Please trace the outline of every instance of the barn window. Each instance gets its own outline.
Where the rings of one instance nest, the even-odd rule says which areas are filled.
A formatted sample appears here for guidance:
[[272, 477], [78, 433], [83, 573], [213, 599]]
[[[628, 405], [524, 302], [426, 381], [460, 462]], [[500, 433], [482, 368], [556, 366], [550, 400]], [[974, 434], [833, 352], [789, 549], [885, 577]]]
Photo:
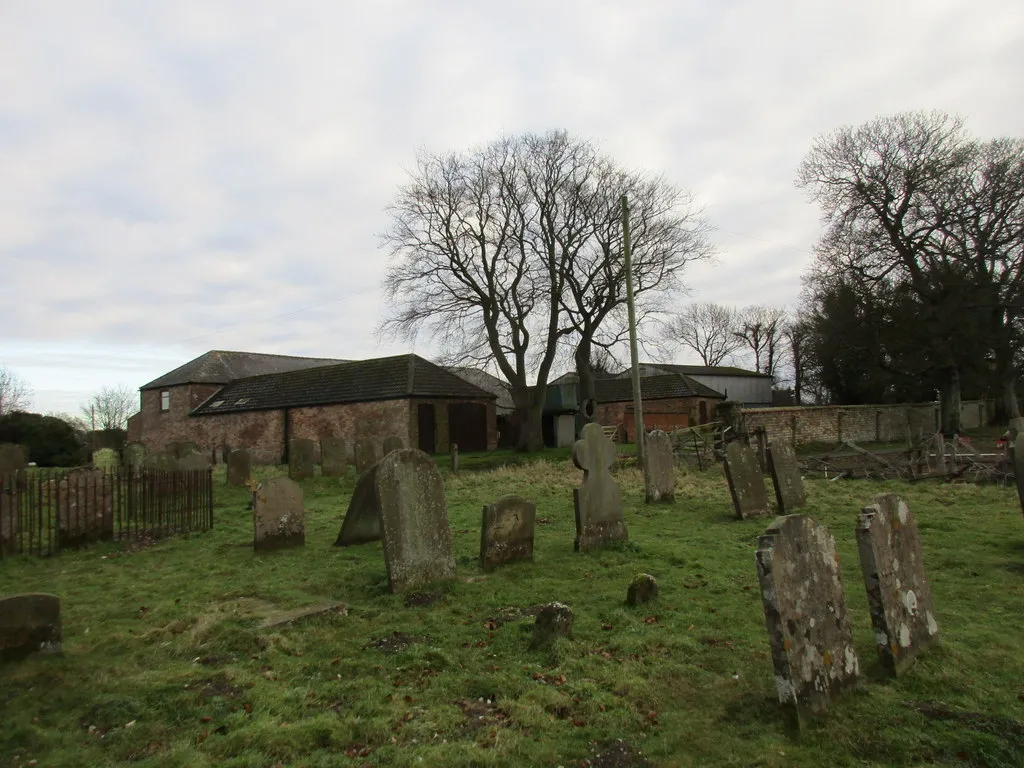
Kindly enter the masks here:
[[162, 391], [160, 397], [161, 397], [160, 404], [160, 410], [165, 412], [170, 410], [170, 391]]
[[222, 399], [213, 402], [210, 407], [213, 408], [218, 408], [223, 405], [225, 401]]
[[235, 405], [242, 405], [248, 402], [249, 402], [250, 398], [248, 397], [242, 397], [244, 398], [240, 398], [236, 401]]

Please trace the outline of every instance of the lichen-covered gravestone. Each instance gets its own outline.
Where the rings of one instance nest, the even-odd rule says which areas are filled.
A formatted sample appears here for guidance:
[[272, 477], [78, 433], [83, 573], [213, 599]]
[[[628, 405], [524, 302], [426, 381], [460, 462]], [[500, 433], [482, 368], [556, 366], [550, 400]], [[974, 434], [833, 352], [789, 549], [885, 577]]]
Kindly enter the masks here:
[[489, 571], [502, 564], [515, 561], [533, 559], [536, 504], [516, 495], [509, 495], [483, 507], [480, 555], [480, 565], [483, 570]]
[[314, 463], [315, 445], [314, 440], [302, 438], [296, 438], [289, 441], [288, 463], [289, 477], [294, 480], [308, 479], [314, 476], [315, 461]]
[[114, 532], [114, 512], [113, 508], [114, 478], [99, 469], [80, 468], [71, 471], [62, 479], [49, 481], [46, 490], [57, 510], [57, 545], [60, 549], [78, 547], [101, 540], [112, 540]]
[[405, 448], [404, 440], [400, 436], [394, 435], [390, 435], [383, 440], [382, 455], [386, 455], [396, 450], [401, 450]]
[[569, 606], [559, 602], [554, 602], [542, 606], [537, 614], [530, 646], [531, 650], [547, 647], [559, 638], [571, 638], [574, 619], [573, 611]]
[[305, 545], [303, 492], [301, 486], [289, 478], [279, 476], [267, 480], [259, 485], [253, 495], [253, 510], [254, 532], [253, 546], [255, 551], [268, 551]]
[[674, 457], [671, 437], [662, 430], [654, 430], [646, 436], [644, 446], [643, 472], [645, 484], [645, 497], [647, 502], [670, 502], [674, 500], [675, 477]]
[[575, 441], [572, 454], [575, 466], [584, 471], [583, 481], [579, 489], [573, 489], [576, 527], [575, 550], [582, 552], [591, 551], [609, 543], [628, 540], [628, 532], [624, 520], [620, 488], [611, 475], [611, 467], [615, 459], [615, 446], [597, 423], [588, 423], [583, 427], [580, 440]]
[[227, 482], [228, 486], [241, 487], [247, 486], [251, 478], [252, 473], [251, 464], [251, 457], [248, 451], [242, 448], [233, 450], [228, 454], [227, 461]]
[[861, 564], [879, 657], [883, 667], [893, 675], [899, 675], [911, 666], [917, 655], [931, 645], [938, 642], [939, 628], [935, 617], [930, 588], [924, 569], [921, 545], [916, 522], [905, 500], [894, 493], [876, 496], [872, 504], [862, 510], [856, 532]]
[[767, 448], [767, 463], [774, 487], [777, 506], [777, 513], [781, 515], [790, 514], [806, 506], [806, 497], [802, 478], [794, 449], [790, 443], [769, 442]]
[[27, 465], [27, 459], [28, 453], [26, 448], [22, 445], [10, 443], [0, 443], [0, 475], [8, 474], [20, 471], [25, 469]]
[[741, 441], [733, 441], [726, 446], [725, 471], [737, 519], [770, 515], [770, 510], [764, 477], [760, 470], [753, 450]]
[[330, 437], [321, 439], [321, 469], [323, 477], [340, 477], [345, 475], [347, 471], [347, 441], [342, 437]]
[[355, 440], [354, 447], [354, 461], [357, 474], [362, 475], [380, 460], [377, 442], [365, 437], [360, 437]]
[[656, 579], [652, 575], [644, 573], [638, 573], [633, 579], [628, 588], [626, 601], [628, 605], [635, 606], [649, 602], [658, 597], [659, 589]]
[[1023, 514], [1024, 512], [1024, 431], [1016, 437], [1013, 449], [1013, 463], [1017, 490]]
[[120, 463], [117, 451], [111, 448], [102, 448], [92, 452], [92, 463], [94, 467], [104, 470], [111, 470], [117, 467]]
[[834, 541], [828, 531], [806, 515], [789, 515], [777, 519], [759, 539], [756, 562], [780, 703], [795, 705], [798, 716], [826, 711], [831, 699], [856, 680], [859, 670]]
[[62, 632], [59, 598], [54, 595], [38, 593], [27, 593], [0, 598], [0, 661], [19, 660], [33, 653], [61, 653]]
[[137, 442], [133, 441], [126, 444], [122, 452], [122, 461], [124, 467], [132, 470], [140, 470], [144, 465], [147, 452], [146, 445], [141, 442]]

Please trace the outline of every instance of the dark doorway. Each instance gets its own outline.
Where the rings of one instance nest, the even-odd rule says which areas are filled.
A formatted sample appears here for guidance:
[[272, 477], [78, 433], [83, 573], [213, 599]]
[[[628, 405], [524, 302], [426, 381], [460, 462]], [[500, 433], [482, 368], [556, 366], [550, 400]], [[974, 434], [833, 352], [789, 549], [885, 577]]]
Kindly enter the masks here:
[[708, 415], [707, 402], [702, 399], [699, 403], [699, 417], [698, 424], [702, 425], [708, 422]]
[[419, 404], [417, 408], [418, 426], [418, 449], [431, 454], [436, 453], [436, 433], [435, 406], [432, 404]]
[[448, 407], [449, 441], [457, 444], [460, 451], [487, 451], [487, 409], [485, 405], [476, 403], [450, 403]]

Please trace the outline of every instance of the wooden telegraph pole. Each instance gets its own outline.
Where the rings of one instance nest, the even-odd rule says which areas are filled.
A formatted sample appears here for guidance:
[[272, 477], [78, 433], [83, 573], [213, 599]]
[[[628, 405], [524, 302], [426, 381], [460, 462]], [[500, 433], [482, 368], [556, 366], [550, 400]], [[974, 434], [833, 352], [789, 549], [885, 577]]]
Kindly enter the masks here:
[[640, 382], [632, 273], [631, 247], [629, 221], [629, 207], [627, 195], [623, 194], [621, 198], [623, 237], [623, 247], [627, 297], [627, 302], [631, 360], [631, 372], [637, 448], [637, 454], [641, 467], [644, 465], [645, 450], [644, 445], [644, 428]]

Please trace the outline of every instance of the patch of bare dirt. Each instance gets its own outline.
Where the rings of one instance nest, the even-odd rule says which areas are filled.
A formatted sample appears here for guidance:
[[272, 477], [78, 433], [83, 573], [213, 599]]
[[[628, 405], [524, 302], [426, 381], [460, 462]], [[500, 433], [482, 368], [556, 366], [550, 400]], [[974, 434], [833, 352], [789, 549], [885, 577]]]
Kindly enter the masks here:
[[593, 755], [579, 763], [580, 768], [656, 768], [653, 764], [637, 749], [624, 740], [619, 739], [592, 744]]
[[374, 648], [384, 653], [397, 653], [405, 650], [411, 645], [425, 642], [427, 638], [420, 636], [415, 636], [395, 631], [391, 635], [372, 641], [364, 646], [364, 648]]

